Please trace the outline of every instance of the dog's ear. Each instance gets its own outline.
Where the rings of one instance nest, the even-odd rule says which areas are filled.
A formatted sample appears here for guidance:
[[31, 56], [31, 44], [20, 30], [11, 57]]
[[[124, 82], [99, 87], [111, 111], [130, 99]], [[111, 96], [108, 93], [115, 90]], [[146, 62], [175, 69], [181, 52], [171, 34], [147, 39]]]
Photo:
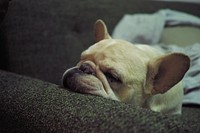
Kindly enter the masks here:
[[166, 92], [176, 84], [180, 81], [181, 81], [185, 74], [189, 68], [190, 64], [190, 60], [189, 57], [183, 54], [177, 53], [173, 53], [175, 54], [171, 54], [155, 59], [150, 61], [148, 65], [148, 69], [146, 83], [146, 88], [145, 92], [148, 94], [153, 94], [164, 93]]
[[106, 25], [105, 24], [102, 20], [100, 20], [100, 19], [96, 21], [94, 26], [94, 30], [95, 38], [96, 42], [98, 42], [104, 39], [108, 39], [111, 38], [111, 37], [108, 32], [107, 29]]

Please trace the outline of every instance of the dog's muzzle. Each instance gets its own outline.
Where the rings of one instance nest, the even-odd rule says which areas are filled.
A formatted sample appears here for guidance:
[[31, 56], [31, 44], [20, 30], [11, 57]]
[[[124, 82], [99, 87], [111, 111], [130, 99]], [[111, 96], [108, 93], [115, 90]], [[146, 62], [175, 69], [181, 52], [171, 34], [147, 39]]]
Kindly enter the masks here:
[[88, 64], [83, 63], [80, 67], [74, 67], [69, 69], [65, 71], [62, 77], [62, 81], [60, 82], [62, 82], [62, 86], [70, 89], [71, 88], [75, 87], [73, 85], [72, 87], [72, 82], [76, 82], [72, 80], [74, 80], [74, 77], [82, 75], [85, 75], [83, 74], [88, 75], [86, 74], [91, 75], [89, 74], [95, 75], [95, 70]]

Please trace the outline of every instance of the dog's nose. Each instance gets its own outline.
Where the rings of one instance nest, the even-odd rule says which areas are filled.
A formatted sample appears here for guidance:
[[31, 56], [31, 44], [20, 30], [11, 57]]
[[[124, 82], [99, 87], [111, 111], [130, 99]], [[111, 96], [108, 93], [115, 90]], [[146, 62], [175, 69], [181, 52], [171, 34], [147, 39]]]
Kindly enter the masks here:
[[82, 63], [79, 69], [85, 73], [87, 74], [91, 74], [94, 75], [95, 74], [95, 70], [88, 64], [87, 63], [83, 63], [83, 65]]
[[61, 83], [63, 87], [69, 87], [69, 83], [70, 84], [72, 80], [71, 80], [75, 74], [82, 74], [83, 72], [77, 68], [76, 67], [72, 67], [74, 68], [71, 68], [65, 71], [62, 77]]

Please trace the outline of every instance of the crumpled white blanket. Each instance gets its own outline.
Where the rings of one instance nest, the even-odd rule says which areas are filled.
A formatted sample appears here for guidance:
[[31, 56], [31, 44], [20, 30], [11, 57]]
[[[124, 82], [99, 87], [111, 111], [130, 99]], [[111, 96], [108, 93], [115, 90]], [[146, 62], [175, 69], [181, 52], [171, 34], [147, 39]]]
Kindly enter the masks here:
[[123, 39], [126, 40], [130, 42], [138, 43], [151, 44], [155, 44], [159, 42], [161, 35], [162, 32], [165, 26], [187, 25], [200, 26], [200, 20], [198, 17], [181, 12], [168, 9], [163, 9], [153, 14], [136, 14], [132, 15], [126, 14], [120, 21], [116, 26], [112, 33], [113, 38]]
[[163, 9], [153, 14], [144, 14], [124, 15], [124, 16], [116, 26], [113, 32], [112, 36], [113, 38], [122, 39], [126, 40], [133, 43], [141, 43], [153, 45], [153, 46], [158, 47], [166, 51], [167, 52], [180, 52], [185, 54], [189, 56], [191, 60], [191, 66], [189, 70], [183, 79], [184, 87], [184, 94], [183, 104], [185, 105], [189, 104], [200, 105], [200, 44], [196, 43], [197, 44], [191, 44], [190, 46], [182, 48], [175, 45], [166, 45], [158, 44], [159, 40], [160, 40], [161, 34], [165, 26], [186, 25], [200, 26], [200, 18], [197, 17], [192, 15], [181, 12], [168, 9]]

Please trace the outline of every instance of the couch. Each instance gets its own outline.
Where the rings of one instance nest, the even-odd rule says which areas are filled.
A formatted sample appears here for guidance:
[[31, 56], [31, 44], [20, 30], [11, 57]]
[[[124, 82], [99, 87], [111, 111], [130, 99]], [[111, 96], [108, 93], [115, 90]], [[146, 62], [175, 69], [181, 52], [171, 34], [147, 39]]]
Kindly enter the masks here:
[[146, 0], [129, 0], [125, 1], [115, 0], [76, 0], [72, 1], [68, 0], [1, 0], [0, 3], [0, 94], [0, 132], [72, 132], [122, 132], [143, 133], [188, 132], [200, 132], [200, 110], [198, 106], [189, 105], [183, 107], [183, 112], [182, 116], [176, 115], [171, 116], [158, 113], [133, 105], [118, 102], [100, 97], [76, 93], [70, 91], [60, 86], [60, 82], [63, 72], [68, 68], [76, 64], [82, 51], [94, 43], [92, 27], [96, 19], [101, 18], [107, 23], [108, 29], [111, 32], [115, 26], [125, 13], [152, 13], [160, 9], [169, 8], [182, 11], [199, 16], [200, 5], [188, 3], [170, 2], [163, 2]]

